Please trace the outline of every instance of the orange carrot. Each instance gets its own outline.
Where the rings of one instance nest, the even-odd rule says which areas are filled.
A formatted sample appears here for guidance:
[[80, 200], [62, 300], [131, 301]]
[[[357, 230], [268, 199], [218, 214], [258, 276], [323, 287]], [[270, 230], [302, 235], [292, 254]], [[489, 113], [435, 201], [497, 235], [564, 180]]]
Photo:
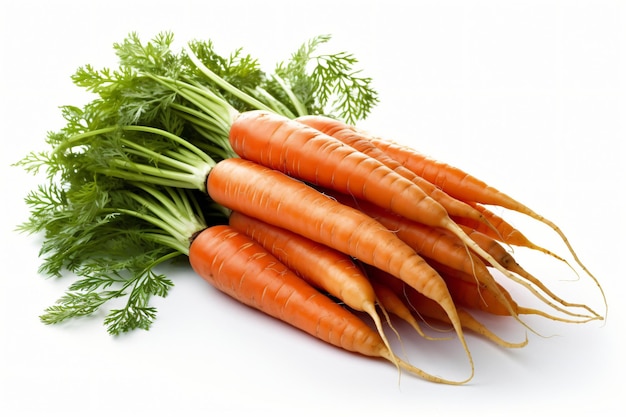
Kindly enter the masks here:
[[509, 223], [504, 219], [482, 205], [477, 203], [468, 203], [483, 215], [490, 227], [485, 227], [485, 222], [478, 222], [468, 218], [458, 217], [453, 216], [454, 220], [461, 225], [471, 227], [508, 245], [519, 246], [535, 250], [549, 255], [567, 264], [566, 260], [552, 252], [532, 242], [518, 229]]
[[[394, 233], [424, 258], [433, 259], [445, 265], [472, 275], [476, 281], [491, 288], [497, 294], [497, 289], [495, 280], [481, 259], [472, 253], [454, 236], [449, 234], [444, 230], [432, 228], [410, 220], [363, 201], [357, 201], [347, 196], [334, 193], [331, 195], [342, 203], [359, 209], [366, 214], [379, 222]], [[503, 296], [501, 300], [502, 305], [506, 305], [507, 301]], [[515, 317], [514, 308], [510, 308], [510, 314]]]
[[[498, 297], [500, 306], [508, 309], [508, 313], [525, 325], [518, 317], [516, 305], [508, 305], [510, 301], [504, 294], [500, 295], [501, 288], [497, 283], [481, 258], [474, 254], [469, 252], [455, 236], [444, 230], [430, 228], [384, 210], [366, 202], [357, 202], [352, 198], [334, 193], [333, 196], [339, 201], [350, 206], [356, 207], [394, 232], [401, 239], [414, 249], [418, 254], [428, 260], [434, 260], [440, 265], [460, 271], [474, 283], [479, 283], [488, 288], [492, 295]], [[590, 316], [574, 313], [556, 305], [540, 293], [527, 282], [514, 275], [514, 281], [528, 290], [540, 300], [558, 311], [574, 317], [578, 317], [587, 320]], [[553, 299], [559, 302], [563, 300], [552, 293], [545, 286], [528, 274], [525, 278], [540, 286], [550, 296], [554, 295]], [[509, 264], [510, 259], [502, 256], [501, 251], [496, 251], [495, 255]], [[522, 268], [514, 268], [515, 273]], [[594, 318], [600, 318], [594, 313]], [[509, 270], [514, 267], [509, 265]], [[439, 266], [434, 269], [439, 270]]]
[[328, 135], [377, 160], [417, 185], [423, 190], [432, 198], [441, 204], [451, 216], [465, 217], [478, 222], [483, 222], [488, 226], [484, 218], [477, 210], [465, 203], [452, 198], [431, 183], [420, 177], [387, 155], [381, 150], [375, 146], [359, 131], [354, 127], [336, 119], [320, 115], [309, 115], [299, 117], [295, 120]]
[[[397, 295], [401, 303], [404, 299], [406, 303], [422, 320], [431, 319], [444, 323], [451, 324], [447, 316], [440, 306], [416, 291], [409, 287], [399, 280], [379, 269], [370, 267], [367, 270], [375, 284], [386, 289]], [[525, 341], [516, 343], [505, 341], [490, 330], [464, 309], [456, 307], [463, 327], [478, 334], [503, 347], [510, 348], [519, 348], [525, 346], [528, 342], [527, 338]]]
[[[544, 311], [527, 307], [520, 306], [512, 297], [510, 293], [501, 285], [496, 282], [497, 290], [476, 282], [472, 275], [463, 272], [438, 263], [435, 261], [430, 261], [431, 265], [443, 276], [456, 304], [466, 307], [480, 310], [494, 315], [503, 316], [511, 316], [510, 307], [512, 306], [516, 315], [535, 315], [544, 317], [552, 320], [570, 323], [583, 323], [599, 318], [570, 314], [582, 318], [577, 320], [554, 316]], [[506, 302], [505, 306], [502, 301], [502, 294]]]
[[439, 226], [449, 221], [447, 213], [443, 207], [425, 194], [422, 189], [378, 161], [362, 153], [334, 138], [296, 121], [274, 114], [258, 111], [251, 111], [240, 115], [231, 126], [229, 140], [234, 151], [241, 157], [282, 172], [291, 176], [318, 186], [326, 187], [373, 203], [410, 218], [427, 224]]
[[210, 196], [216, 203], [268, 223], [294, 232], [356, 258], [365, 263], [376, 266], [399, 278], [420, 292], [436, 301], [449, 314], [458, 336], [467, 353], [473, 371], [473, 361], [465, 340], [454, 304], [441, 277], [413, 250], [396, 236], [370, 217], [357, 210], [341, 204], [309, 186], [278, 171], [241, 159], [227, 159], [216, 165], [209, 174], [207, 185]]
[[299, 235], [288, 230], [277, 227], [239, 212], [233, 212], [229, 219], [229, 225], [236, 230], [245, 234], [257, 242], [289, 268], [314, 287], [325, 291], [340, 300], [352, 309], [366, 313], [372, 318], [381, 337], [387, 346], [391, 350], [383, 329], [381, 320], [376, 308], [377, 299], [373, 288], [368, 279], [356, 265], [351, 258], [343, 253]]
[[421, 336], [430, 340], [435, 339], [426, 335], [408, 307], [403, 302], [401, 298], [393, 291], [381, 283], [376, 281], [372, 281], [371, 284], [375, 292], [377, 298], [386, 311], [401, 319], [407, 323]]
[[458, 168], [437, 160], [428, 157], [411, 148], [378, 138], [371, 135], [370, 138], [373, 144], [378, 147], [394, 159], [418, 175], [426, 179], [450, 195], [462, 201], [490, 205], [495, 205], [524, 214], [546, 225], [556, 232], [564, 243], [575, 261], [593, 280], [601, 293], [606, 308], [608, 309], [607, 301], [603, 289], [598, 280], [581, 261], [567, 237], [556, 224], [510, 196], [479, 179]]
[[552, 291], [542, 282], [523, 268], [508, 251], [494, 239], [476, 230], [472, 230], [468, 228], [464, 228], [469, 237], [476, 242], [489, 253], [502, 265], [508, 270], [516, 274], [536, 286], [551, 298], [566, 307], [582, 308], [593, 314], [596, 318], [601, 319], [601, 316], [588, 306], [583, 304], [568, 302], [557, 295]]
[[[477, 282], [488, 288], [491, 293], [499, 298], [500, 305], [508, 309], [510, 315], [517, 318], [516, 305], [508, 306], [510, 300], [506, 295], [500, 296], [501, 287], [497, 284], [493, 276], [479, 257], [473, 253], [469, 253], [457, 238], [446, 231], [430, 228], [384, 211], [374, 206], [361, 203], [360, 207], [369, 215], [391, 230], [419, 254], [428, 260], [433, 260], [461, 272], [473, 282]], [[537, 286], [554, 300], [566, 306], [587, 308], [595, 316], [592, 318], [600, 318], [593, 310], [581, 305], [571, 305], [548, 289], [547, 286], [531, 275], [527, 273], [522, 276], [525, 280], [516, 279], [515, 282], [528, 290], [539, 299], [551, 307], [570, 316], [589, 319], [589, 316], [575, 313], [558, 306], [546, 298], [526, 282], [528, 281]], [[524, 270], [515, 261], [511, 262], [513, 256], [504, 257], [501, 251], [494, 251], [497, 256], [493, 257], [508, 270], [518, 274]], [[485, 248], [488, 253], [493, 253]], [[492, 245], [490, 250], [494, 250]]]
[[446, 229], [455, 235], [470, 249], [480, 255], [502, 273], [514, 279], [509, 272], [500, 265], [496, 261], [465, 234], [458, 224], [451, 219], [443, 206], [430, 197], [419, 187], [380, 162], [330, 136], [296, 121], [274, 114], [261, 111], [249, 111], [238, 116], [231, 126], [229, 140], [234, 151], [242, 157], [316, 185], [332, 189], [370, 202], [403, 216], [426, 225]]
[[452, 381], [431, 375], [397, 358], [387, 347], [378, 334], [352, 313], [342, 307], [306, 283], [256, 242], [228, 226], [221, 225], [208, 228], [198, 234], [190, 245], [189, 260], [195, 272], [218, 289], [239, 301], [306, 332], [323, 341], [346, 350], [368, 356], [384, 358], [430, 381], [453, 384], [459, 384], [467, 381]]

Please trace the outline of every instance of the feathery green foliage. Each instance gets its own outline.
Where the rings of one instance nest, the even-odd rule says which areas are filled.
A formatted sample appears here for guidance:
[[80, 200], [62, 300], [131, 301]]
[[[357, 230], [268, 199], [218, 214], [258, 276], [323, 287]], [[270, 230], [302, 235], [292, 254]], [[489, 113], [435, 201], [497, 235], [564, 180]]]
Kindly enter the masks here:
[[205, 183], [211, 168], [224, 159], [236, 157], [228, 142], [229, 126], [238, 113], [254, 109], [266, 109], [290, 117], [306, 114], [337, 114], [351, 122], [365, 117], [377, 100], [368, 78], [361, 78], [353, 67], [357, 62], [352, 55], [345, 53], [314, 55], [317, 47], [331, 39], [327, 36], [317, 37], [304, 44], [289, 60], [279, 64], [273, 74], [264, 73], [257, 59], [239, 49], [227, 56], [219, 55], [211, 41], [191, 41], [180, 53], [173, 50], [173, 34], [165, 32], [144, 43], [135, 32], [112, 46], [119, 62], [119, 67], [97, 69], [90, 65], [79, 67], [71, 78], [75, 85], [94, 94], [95, 98], [83, 107], [67, 105], [60, 108], [66, 125], [46, 137], [49, 150], [30, 153], [17, 163], [30, 173], [45, 173], [46, 182], [30, 192], [25, 198], [30, 210], [30, 218], [17, 228], [22, 232], [43, 234], [41, 274], [60, 277], [68, 272], [76, 278], [62, 297], [41, 316], [42, 322], [50, 324], [92, 314], [114, 300], [124, 300], [121, 307], [109, 310], [103, 322], [111, 334], [118, 334], [138, 328], [149, 329], [156, 316], [156, 310], [150, 303], [152, 296], [165, 297], [174, 283], [157, 270], [159, 265], [187, 255], [191, 238], [206, 226], [227, 221], [228, 210], [209, 201]]

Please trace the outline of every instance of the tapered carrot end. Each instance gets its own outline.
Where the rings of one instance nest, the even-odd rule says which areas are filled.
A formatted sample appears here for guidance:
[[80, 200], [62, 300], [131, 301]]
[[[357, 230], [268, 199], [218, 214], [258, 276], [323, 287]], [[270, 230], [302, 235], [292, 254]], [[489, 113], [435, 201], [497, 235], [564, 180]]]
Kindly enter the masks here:
[[431, 374], [395, 356], [392, 352], [386, 350], [381, 352], [380, 356], [395, 364], [399, 364], [400, 368], [431, 382], [450, 385], [462, 385], [468, 383], [474, 376], [475, 372], [473, 362], [471, 364], [471, 373], [466, 379], [460, 380], [452, 380]]
[[[369, 315], [372, 319], [379, 334], [384, 344], [391, 353], [392, 349], [387, 337], [383, 329], [382, 322], [380, 317], [376, 310], [375, 304], [371, 303], [364, 303], [363, 307], [363, 311]], [[399, 363], [395, 362], [394, 363], [399, 370], [400, 368]], [[390, 360], [395, 358], [395, 355], [393, 355]]]
[[569, 318], [561, 317], [553, 315], [541, 310], [519, 306], [518, 308], [519, 314], [531, 315], [535, 315], [550, 319], [550, 320], [557, 321], [565, 323], [570, 323], [574, 324], [587, 323], [591, 321], [598, 320], [603, 320], [603, 317], [597, 315], [591, 316], [579, 314], [570, 314], [570, 316], [576, 318]]
[[608, 312], [608, 302], [604, 290], [596, 276], [593, 274], [581, 260], [563, 231], [555, 223], [522, 204], [517, 202], [516, 206], [508, 207], [512, 210], [514, 210], [526, 215], [533, 219], [542, 223], [551, 228], [560, 238], [567, 248], [575, 262], [594, 282], [601, 294], [605, 307], [605, 313], [604, 318], [606, 319]]
[[524, 341], [515, 343], [506, 341], [494, 333], [468, 312], [462, 309], [457, 309], [463, 327], [476, 333], [484, 337], [494, 343], [505, 348], [522, 348], [528, 344], [528, 339], [526, 336]]

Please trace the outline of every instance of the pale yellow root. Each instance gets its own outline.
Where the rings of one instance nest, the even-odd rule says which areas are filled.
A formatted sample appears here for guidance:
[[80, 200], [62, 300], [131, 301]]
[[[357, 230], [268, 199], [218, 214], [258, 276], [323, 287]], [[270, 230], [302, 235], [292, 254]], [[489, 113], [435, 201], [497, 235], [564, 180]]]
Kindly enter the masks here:
[[595, 320], [601, 320], [602, 318], [598, 316], [582, 318], [577, 320], [575, 319], [569, 319], [562, 317], [558, 317], [550, 314], [541, 310], [519, 306], [518, 305], [518, 310], [519, 314], [524, 315], [535, 315], [550, 319], [556, 321], [567, 323], [577, 324], [586, 323]]
[[481, 323], [468, 312], [462, 309], [458, 309], [459, 316], [462, 322], [463, 327], [480, 335], [500, 346], [507, 348], [520, 348], [526, 346], [529, 342], [527, 336], [524, 341], [515, 343], [505, 341], [490, 330], [483, 324]]
[[[584, 304], [567, 302], [552, 291], [542, 282], [524, 269], [521, 266], [510, 253], [506, 252], [506, 255], [491, 255], [493, 256], [497, 256], [500, 261], [501, 265], [509, 271], [517, 275], [532, 284], [554, 301], [560, 304], [564, 307], [572, 308], [583, 309], [590, 313], [597, 318], [602, 318], [595, 311], [588, 306]], [[577, 316], [577, 315], [567, 310], [556, 307], [551, 303], [547, 303], [552, 307], [568, 315]], [[461, 226], [462, 230], [471, 237], [474, 236], [472, 230], [465, 226]], [[570, 264], [565, 259], [554, 256], [558, 259], [564, 262], [573, 270]], [[590, 316], [584, 315], [578, 315], [578, 317], [583, 317], [587, 318]], [[479, 240], [474, 240], [482, 247]], [[475, 236], [473, 240], [477, 238]]]
[[[364, 312], [370, 316], [373, 320], [376, 328], [384, 344], [391, 354], [393, 351], [385, 333], [383, 329], [382, 323], [380, 317], [377, 312], [374, 304], [368, 302], [364, 303], [362, 307]], [[387, 359], [391, 360], [400, 371], [400, 363], [393, 360], [397, 357], [394, 355]]]
[[605, 293], [599, 281], [582, 262], [575, 251], [569, 240], [558, 226], [553, 222], [526, 206], [507, 196], [510, 200], [508, 205], [502, 205], [509, 209], [526, 215], [550, 227], [561, 239], [567, 248], [574, 260], [579, 266], [593, 281], [599, 290], [603, 300], [605, 308], [604, 318], [606, 318], [608, 311], [608, 304]]
[[431, 337], [425, 334], [421, 327], [409, 308], [404, 303], [398, 295], [386, 286], [373, 281], [372, 285], [378, 299], [379, 305], [386, 310], [407, 323], [422, 337], [428, 340], [448, 340], [452, 337], [440, 338]]
[[[494, 259], [492, 255], [488, 253], [466, 234], [464, 230], [457, 224], [451, 220], [447, 224], [446, 229], [456, 235], [467, 248], [485, 260], [490, 265], [512, 281], [518, 284], [528, 288], [528, 284], [523, 280], [512, 273]], [[512, 317], [530, 331], [540, 336], [542, 336], [537, 331], [529, 326], [526, 322], [521, 319], [509, 301], [502, 295], [501, 291], [494, 289], [495, 293], [503, 304], [507, 309]], [[530, 288], [534, 295], [538, 295], [536, 290]]]
[[401, 368], [428, 381], [438, 383], [452, 385], [462, 385], [470, 381], [474, 375], [474, 367], [473, 360], [471, 360], [471, 373], [465, 380], [452, 380], [433, 375], [424, 371], [397, 357], [392, 352], [384, 350], [380, 352], [380, 356], [395, 364], [399, 364]]
[[[594, 316], [594, 319], [601, 319], [603, 318], [587, 305], [578, 303], [567, 302], [555, 294], [544, 284], [542, 282], [522, 268], [519, 264], [515, 263], [507, 265], [507, 269], [523, 278], [536, 286], [549, 297], [563, 306], [573, 308], [578, 308], [586, 310]], [[580, 317], [590, 317], [585, 315], [577, 315]], [[573, 315], [569, 311], [568, 314]]]

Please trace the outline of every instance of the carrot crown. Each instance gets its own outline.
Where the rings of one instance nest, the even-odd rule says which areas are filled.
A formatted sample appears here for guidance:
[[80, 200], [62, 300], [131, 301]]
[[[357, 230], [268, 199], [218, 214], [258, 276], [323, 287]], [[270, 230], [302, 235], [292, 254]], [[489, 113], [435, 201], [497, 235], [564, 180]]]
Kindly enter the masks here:
[[43, 234], [41, 273], [60, 277], [66, 269], [78, 277], [61, 299], [41, 316], [44, 323], [56, 323], [74, 317], [92, 314], [110, 300], [125, 297], [126, 307], [111, 311], [104, 321], [110, 333], [116, 334], [138, 328], [149, 328], [155, 316], [155, 309], [149, 305], [152, 296], [165, 296], [173, 283], [154, 269], [163, 262], [188, 253], [189, 240], [193, 234], [210, 224], [224, 222], [228, 210], [209, 201], [204, 195], [208, 173], [218, 161], [236, 156], [228, 141], [228, 133], [234, 117], [241, 111], [263, 109], [291, 117], [307, 114], [339, 114], [352, 121], [366, 116], [378, 100], [368, 78], [363, 78], [352, 68], [356, 61], [351, 54], [316, 54], [317, 48], [329, 40], [329, 36], [319, 36], [306, 43], [286, 61], [278, 64], [271, 75], [263, 71], [258, 60], [238, 49], [227, 56], [220, 55], [211, 41], [192, 41], [179, 53], [172, 49], [172, 33], [162, 33], [144, 43], [132, 32], [126, 39], [113, 45], [120, 67], [96, 69], [89, 64], [79, 68], [72, 77], [74, 84], [96, 95], [95, 99], [81, 107], [68, 105], [60, 108], [66, 123], [59, 131], [49, 133], [46, 141], [50, 150], [30, 153], [16, 164], [34, 173], [45, 172], [46, 181], [26, 196], [31, 211], [29, 219], [18, 227], [20, 231]]

